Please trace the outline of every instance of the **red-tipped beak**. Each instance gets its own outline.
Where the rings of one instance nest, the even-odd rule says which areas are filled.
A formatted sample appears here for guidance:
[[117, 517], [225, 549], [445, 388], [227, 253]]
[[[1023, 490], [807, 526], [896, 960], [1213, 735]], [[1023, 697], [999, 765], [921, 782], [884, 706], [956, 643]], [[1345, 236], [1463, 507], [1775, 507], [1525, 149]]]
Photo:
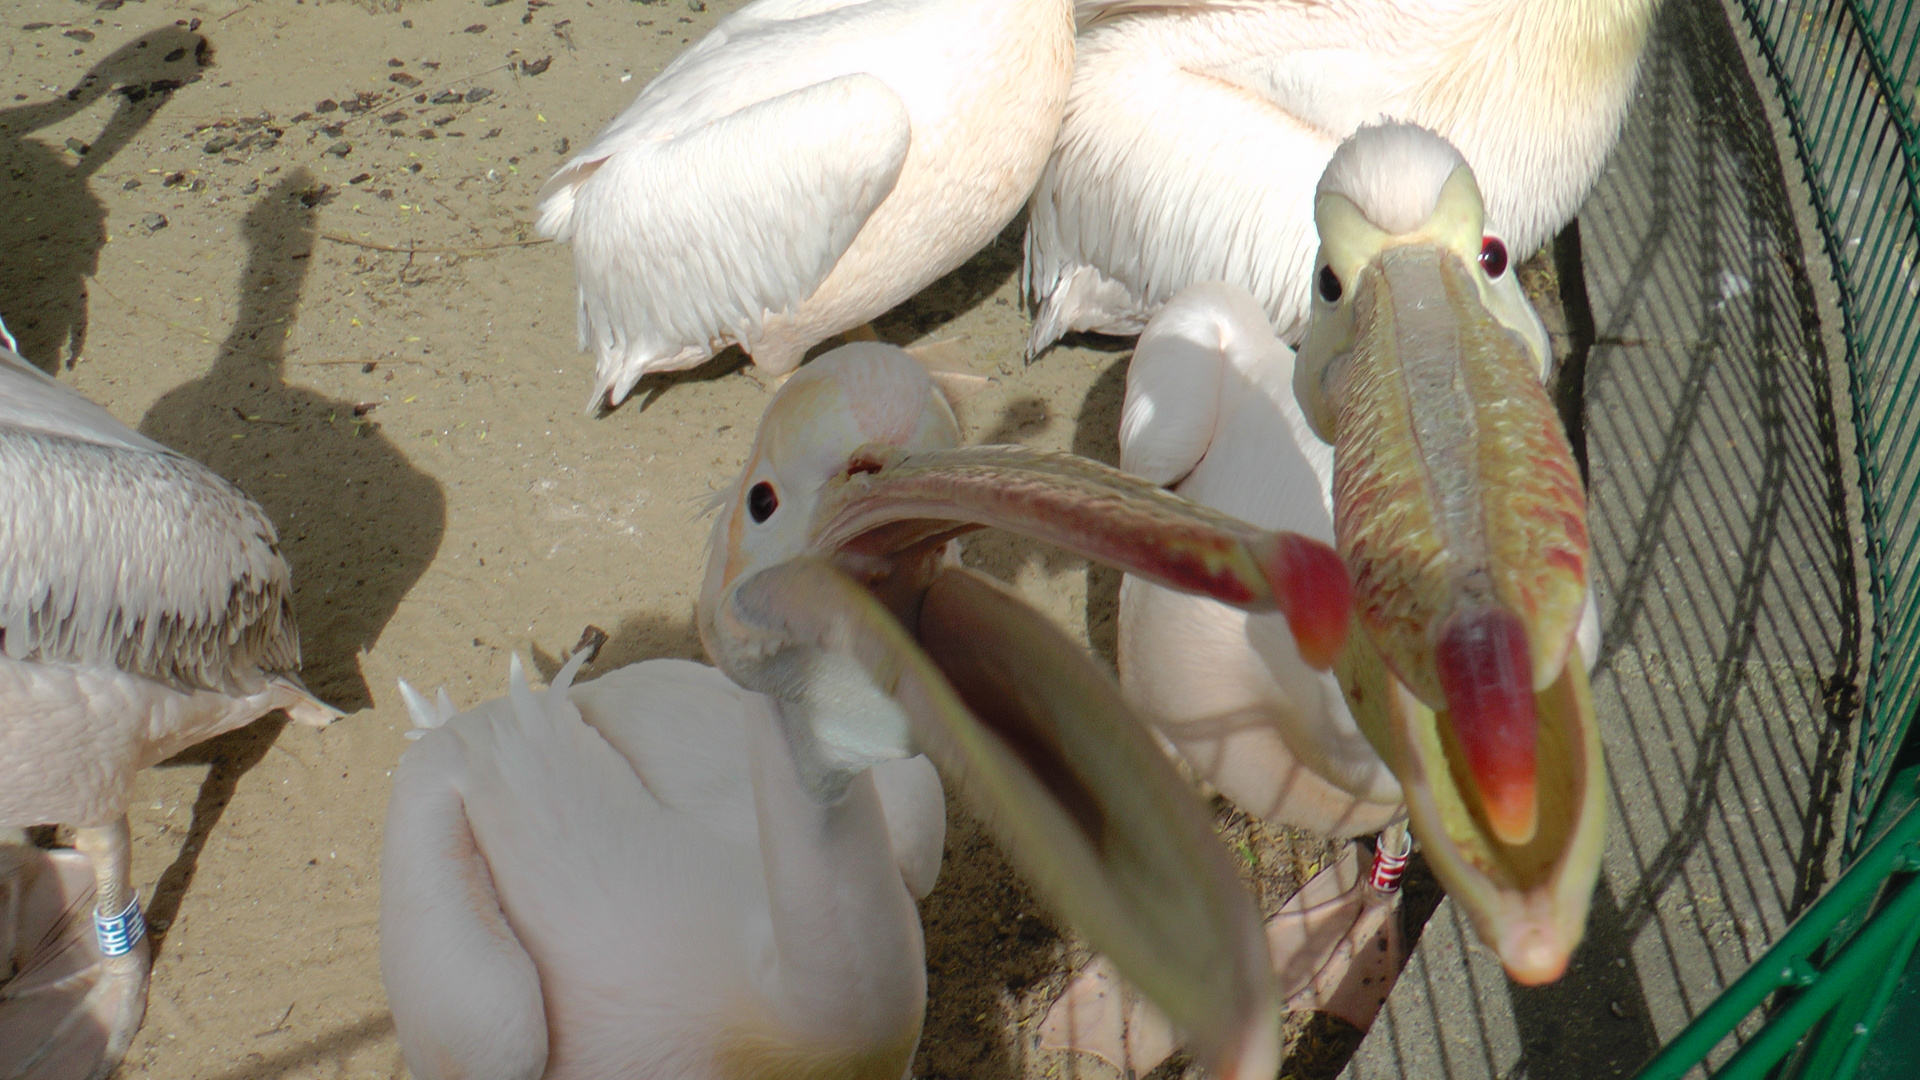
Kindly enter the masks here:
[[979, 446], [884, 456], [878, 469], [849, 475], [821, 499], [811, 531], [813, 550], [841, 555], [883, 557], [978, 527], [997, 528], [1062, 547], [1171, 589], [1207, 597], [1249, 611], [1279, 611], [1287, 619], [1303, 659], [1319, 670], [1329, 670], [1342, 651], [1351, 619], [1353, 591], [1344, 560], [1331, 546], [1303, 535], [1264, 531], [1091, 460], [1014, 446]]
[[1488, 605], [1455, 612], [1442, 625], [1434, 657], [1449, 719], [1494, 835], [1502, 842], [1516, 847], [1532, 841], [1537, 829], [1536, 764], [1537, 721], [1529, 645], [1524, 624], [1518, 617], [1498, 606]]
[[1351, 622], [1352, 590], [1346, 567], [1336, 551], [1324, 544], [1297, 534], [1281, 533], [1270, 551], [1259, 553], [1261, 567], [1272, 588], [1279, 609], [1287, 621], [1302, 659], [1317, 670], [1329, 670], [1341, 654]]

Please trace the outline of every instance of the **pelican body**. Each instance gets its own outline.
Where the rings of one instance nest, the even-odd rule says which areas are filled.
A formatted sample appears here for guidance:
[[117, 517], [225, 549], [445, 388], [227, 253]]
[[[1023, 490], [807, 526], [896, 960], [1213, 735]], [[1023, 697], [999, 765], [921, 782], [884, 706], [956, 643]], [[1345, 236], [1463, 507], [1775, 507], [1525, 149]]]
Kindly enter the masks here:
[[727, 17], [644, 88], [635, 102], [545, 185], [539, 208], [539, 231], [573, 245], [578, 282], [580, 348], [593, 348], [599, 367], [593, 403], [618, 404], [643, 374], [694, 367], [729, 344], [738, 344], [773, 375], [791, 372], [814, 345], [886, 312], [960, 264], [999, 234], [1026, 200], [1053, 144], [1073, 68], [1073, 26], [1070, 0], [758, 0]]
[[[144, 1014], [148, 954], [131, 882], [127, 810], [135, 773], [192, 745], [281, 709], [305, 723], [324, 725], [340, 714], [313, 697], [298, 681], [299, 645], [289, 568], [278, 551], [276, 529], [259, 506], [210, 470], [142, 436], [8, 350], [0, 347], [0, 829], [58, 822], [79, 827], [78, 851], [15, 859], [0, 889], [17, 899], [85, 880], [43, 863], [90, 859], [100, 940], [74, 940], [83, 923], [0, 927], [0, 942], [22, 949], [0, 957], [0, 1004], [0, 1073], [39, 1060], [46, 1076], [104, 1076], [123, 1055]], [[54, 946], [36, 960], [37, 932]]]
[[773, 699], [744, 690], [710, 667], [681, 660], [646, 660], [580, 685], [571, 682], [585, 654], [569, 663], [546, 691], [531, 691], [515, 657], [508, 696], [454, 716], [404, 688], [421, 737], [396, 767], [382, 861], [381, 966], [404, 1056], [419, 1079], [799, 1076], [899, 1080], [910, 1067], [926, 1003], [924, 953], [916, 900], [932, 887], [941, 859], [945, 811], [938, 777], [923, 757], [884, 762], [858, 777], [831, 805], [812, 801], [798, 780]]
[[1297, 343], [1305, 331], [1313, 253], [1315, 184], [1340, 142], [1366, 123], [1397, 119], [1430, 128], [1460, 148], [1485, 194], [1488, 222], [1523, 259], [1575, 215], [1616, 141], [1658, 0], [1471, 0], [1385, 4], [1381, 0], [1095, 0], [1079, 5], [1091, 28], [1080, 36], [1072, 91], [1056, 146], [1030, 202], [1023, 289], [1037, 308], [1028, 357], [1071, 330], [1132, 335], [1181, 287], [1210, 279], [1237, 283], [1259, 301], [1284, 342]]

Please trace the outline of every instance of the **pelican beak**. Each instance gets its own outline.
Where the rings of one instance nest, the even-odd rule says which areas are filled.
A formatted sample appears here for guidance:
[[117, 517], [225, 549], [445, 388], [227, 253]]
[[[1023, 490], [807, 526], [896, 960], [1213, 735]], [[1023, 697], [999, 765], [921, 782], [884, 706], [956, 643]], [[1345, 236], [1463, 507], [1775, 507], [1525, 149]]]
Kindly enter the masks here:
[[1517, 982], [1533, 984], [1558, 978], [1581, 934], [1598, 869], [1604, 820], [1603, 766], [1584, 669], [1573, 645], [1588, 590], [1584, 490], [1557, 416], [1541, 385], [1538, 344], [1490, 312], [1474, 268], [1453, 245], [1416, 239], [1383, 246], [1354, 278], [1352, 347], [1327, 367], [1322, 386], [1336, 414], [1334, 499], [1336, 541], [1353, 577], [1358, 642], [1342, 659], [1343, 674], [1380, 664], [1394, 677], [1374, 684], [1404, 690], [1369, 729], [1406, 788], [1411, 822], [1439, 878], [1464, 903]]
[[757, 572], [731, 592], [728, 615], [758, 628], [779, 648], [797, 654], [850, 658], [904, 713], [914, 741], [990, 828], [1025, 877], [1185, 1031], [1196, 1054], [1217, 1076], [1270, 1080], [1279, 1065], [1278, 1005], [1259, 917], [1213, 830], [1209, 816], [1105, 675], [1079, 646], [1001, 587], [963, 569], [934, 568], [904, 621], [861, 582], [824, 559], [803, 557]]
[[1322, 542], [1297, 534], [1268, 532], [1179, 497], [1115, 469], [1080, 457], [1013, 446], [984, 446], [906, 453], [877, 445], [820, 500], [810, 533], [812, 549], [858, 574], [863, 559], [885, 564], [907, 549], [939, 543], [975, 528], [993, 527], [1052, 544], [1176, 590], [1202, 595], [1251, 611], [1278, 611], [1286, 618], [1303, 657], [1318, 670], [1328, 670], [1340, 654], [1348, 628], [1352, 598], [1347, 573], [1337, 554]]

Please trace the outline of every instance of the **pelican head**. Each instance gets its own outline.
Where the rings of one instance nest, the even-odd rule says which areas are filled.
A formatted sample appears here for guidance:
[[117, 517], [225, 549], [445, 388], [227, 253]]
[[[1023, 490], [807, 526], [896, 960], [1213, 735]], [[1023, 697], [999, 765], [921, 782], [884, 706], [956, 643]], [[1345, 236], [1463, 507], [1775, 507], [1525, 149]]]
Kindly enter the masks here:
[[1584, 670], [1573, 645], [1588, 596], [1584, 492], [1564, 433], [1541, 384], [1549, 354], [1544, 330], [1516, 281], [1504, 241], [1485, 230], [1482, 199], [1470, 169], [1450, 143], [1423, 128], [1396, 124], [1362, 129], [1337, 151], [1319, 184], [1314, 213], [1320, 236], [1310, 328], [1295, 370], [1295, 392], [1315, 432], [1335, 446], [1334, 509], [1336, 542], [1353, 576], [1357, 625], [1342, 663], [1343, 683], [1379, 668], [1391, 700], [1354, 701], [1354, 709], [1403, 781], [1412, 822], [1441, 881], [1462, 901], [1515, 980], [1532, 985], [1558, 978], [1583, 931], [1604, 829], [1603, 767]]
[[697, 622], [711, 658], [736, 682], [776, 698], [802, 780], [818, 799], [833, 799], [859, 771], [885, 759], [926, 752], [1043, 894], [1173, 1017], [1219, 1076], [1270, 1077], [1278, 1066], [1277, 1010], [1259, 920], [1199, 802], [1085, 651], [1000, 587], [954, 566], [947, 541], [972, 527], [998, 526], [1050, 541], [1173, 587], [1285, 615], [1326, 668], [1339, 655], [1351, 616], [1346, 573], [1332, 549], [1302, 537], [1266, 533], [1084, 459], [1011, 447], [956, 448], [958, 427], [945, 399], [913, 359], [888, 346], [859, 343], [825, 355], [793, 376], [770, 402], [747, 464], [716, 520]]

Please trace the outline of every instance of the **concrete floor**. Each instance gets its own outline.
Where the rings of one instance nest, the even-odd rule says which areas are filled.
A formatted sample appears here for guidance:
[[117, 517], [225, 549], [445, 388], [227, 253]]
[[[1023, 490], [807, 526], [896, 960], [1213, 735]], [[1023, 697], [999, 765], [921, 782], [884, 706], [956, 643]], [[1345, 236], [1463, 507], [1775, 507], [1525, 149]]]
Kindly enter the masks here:
[[[1539, 990], [1513, 986], [1450, 902], [1440, 906], [1382, 1016], [1344, 1074], [1357, 1080], [1386, 1078], [1592, 1078], [1630, 1075], [1759, 956], [1837, 872], [1854, 741], [1863, 637], [1850, 411], [1823, 263], [1808, 260], [1819, 239], [1800, 210], [1767, 99], [1756, 89], [1748, 52], [1718, 0], [1669, 0], [1660, 18], [1625, 135], [1580, 220], [1587, 288], [1598, 332], [1585, 379], [1592, 515], [1605, 640], [1593, 683], [1613, 787], [1607, 857], [1584, 944], [1563, 980]], [[1710, 1061], [1724, 1061], [1736, 1044], [1726, 1039]]]

